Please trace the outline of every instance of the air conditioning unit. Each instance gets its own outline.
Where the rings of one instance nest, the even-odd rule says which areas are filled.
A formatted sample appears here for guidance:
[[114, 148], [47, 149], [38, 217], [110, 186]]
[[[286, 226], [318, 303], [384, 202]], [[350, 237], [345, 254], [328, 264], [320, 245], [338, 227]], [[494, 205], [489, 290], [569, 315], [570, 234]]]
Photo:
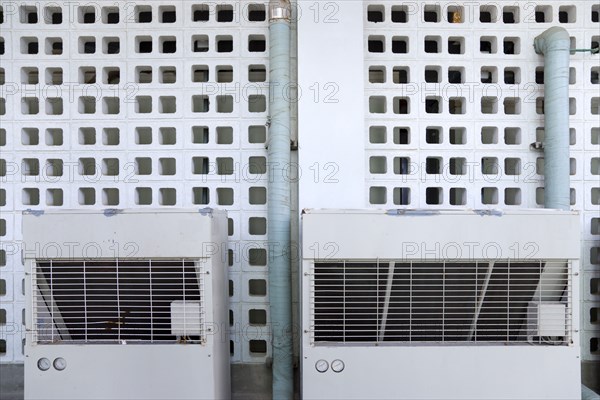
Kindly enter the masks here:
[[575, 212], [548, 210], [499, 211], [341, 210], [306, 210], [302, 217], [302, 315], [303, 335], [301, 343], [302, 395], [304, 399], [513, 399], [536, 398], [571, 399], [580, 397], [579, 322], [577, 302], [579, 295], [579, 215]]
[[24, 256], [26, 271], [26, 292], [25, 399], [224, 399], [230, 397], [230, 376], [227, 309], [227, 268], [222, 255], [227, 248], [227, 218], [224, 212], [207, 209], [198, 211], [121, 211], [25, 212], [23, 216]]

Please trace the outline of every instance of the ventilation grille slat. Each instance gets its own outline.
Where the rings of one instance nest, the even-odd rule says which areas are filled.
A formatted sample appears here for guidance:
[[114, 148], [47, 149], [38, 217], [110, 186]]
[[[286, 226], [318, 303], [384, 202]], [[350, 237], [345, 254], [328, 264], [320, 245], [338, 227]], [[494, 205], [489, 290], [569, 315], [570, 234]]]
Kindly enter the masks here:
[[204, 311], [203, 274], [198, 263], [193, 260], [180, 259], [168, 260], [116, 260], [94, 261], [72, 260], [38, 260], [32, 270], [35, 337], [38, 343], [107, 343], [188, 342], [201, 343], [203, 339], [202, 323]]
[[[345, 262], [315, 263], [311, 276], [311, 330], [314, 342], [383, 342], [512, 343], [567, 344], [571, 327], [571, 301], [570, 264], [563, 262], [552, 263], [537, 261], [515, 262], [430, 263], [392, 262]], [[546, 331], [554, 335], [543, 335]]]

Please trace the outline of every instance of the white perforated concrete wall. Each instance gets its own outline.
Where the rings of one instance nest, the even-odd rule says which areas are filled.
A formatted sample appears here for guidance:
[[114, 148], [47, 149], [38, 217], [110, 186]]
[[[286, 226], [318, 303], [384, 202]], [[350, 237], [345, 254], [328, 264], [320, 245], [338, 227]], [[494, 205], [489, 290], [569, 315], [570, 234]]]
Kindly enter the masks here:
[[[307, 88], [319, 81], [322, 88], [318, 102], [311, 92], [299, 100], [300, 166], [313, 179], [300, 182], [300, 207], [329, 208], [519, 209], [544, 207], [544, 154], [530, 145], [544, 140], [543, 94], [543, 57], [534, 53], [533, 42], [535, 37], [551, 26], [561, 26], [569, 31], [574, 49], [598, 48], [600, 39], [599, 5], [590, 1], [536, 1], [486, 2], [412, 1], [319, 2], [301, 1], [303, 16], [299, 23], [299, 80], [301, 88]], [[583, 310], [582, 360], [599, 361], [600, 308], [600, 160], [599, 55], [579, 52], [571, 56], [570, 75], [570, 122], [571, 208], [580, 211], [582, 222], [581, 243]], [[525, 256], [532, 250], [519, 243], [513, 253]], [[325, 255], [332, 249], [318, 248]], [[320, 175], [312, 174], [319, 167]]]
[[[24, 298], [21, 253], [21, 212], [27, 209], [186, 208], [216, 207], [228, 211], [230, 249], [221, 249], [230, 266], [231, 350], [234, 362], [263, 362], [269, 351], [266, 272], [266, 134], [268, 91], [268, 27], [265, 2], [121, 1], [71, 2], [41, 1], [2, 1], [0, 85], [1, 217], [0, 303], [0, 362], [22, 360]], [[123, 256], [133, 253], [135, 247], [114, 249]]]

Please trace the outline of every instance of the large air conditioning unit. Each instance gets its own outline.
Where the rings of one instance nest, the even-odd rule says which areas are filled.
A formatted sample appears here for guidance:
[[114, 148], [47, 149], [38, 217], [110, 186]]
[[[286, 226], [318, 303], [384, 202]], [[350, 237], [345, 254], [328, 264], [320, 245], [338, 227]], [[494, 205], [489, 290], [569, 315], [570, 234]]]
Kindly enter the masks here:
[[578, 213], [551, 210], [497, 211], [440, 211], [394, 210], [388, 211], [306, 210], [302, 218], [302, 315], [303, 335], [301, 343], [302, 393], [304, 399], [574, 399], [580, 397], [580, 360], [578, 325], [580, 225]]
[[224, 399], [230, 397], [229, 342], [227, 332], [227, 267], [222, 253], [227, 251], [227, 218], [224, 212], [206, 209], [198, 211], [126, 211], [112, 210], [92, 212], [25, 212], [23, 216], [24, 258], [26, 269], [26, 292], [25, 399]]

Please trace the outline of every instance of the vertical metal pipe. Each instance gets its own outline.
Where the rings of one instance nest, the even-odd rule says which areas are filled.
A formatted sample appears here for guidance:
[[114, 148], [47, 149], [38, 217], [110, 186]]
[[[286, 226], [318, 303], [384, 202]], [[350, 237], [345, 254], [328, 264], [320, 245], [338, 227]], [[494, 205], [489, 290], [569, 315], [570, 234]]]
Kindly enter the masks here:
[[551, 27], [535, 38], [534, 43], [536, 53], [543, 54], [545, 59], [544, 72], [544, 100], [545, 136], [544, 140], [545, 162], [545, 208], [565, 210], [570, 210], [570, 170], [569, 147], [569, 80], [570, 38], [568, 32], [562, 27]]
[[290, 86], [290, 2], [272, 0], [269, 7], [270, 77], [270, 121], [268, 149], [269, 180], [268, 191], [269, 292], [272, 329], [272, 349], [273, 399], [293, 399], [293, 356], [291, 290], [291, 267], [289, 255], [290, 245], [291, 198], [290, 165], [290, 102], [287, 96]]

